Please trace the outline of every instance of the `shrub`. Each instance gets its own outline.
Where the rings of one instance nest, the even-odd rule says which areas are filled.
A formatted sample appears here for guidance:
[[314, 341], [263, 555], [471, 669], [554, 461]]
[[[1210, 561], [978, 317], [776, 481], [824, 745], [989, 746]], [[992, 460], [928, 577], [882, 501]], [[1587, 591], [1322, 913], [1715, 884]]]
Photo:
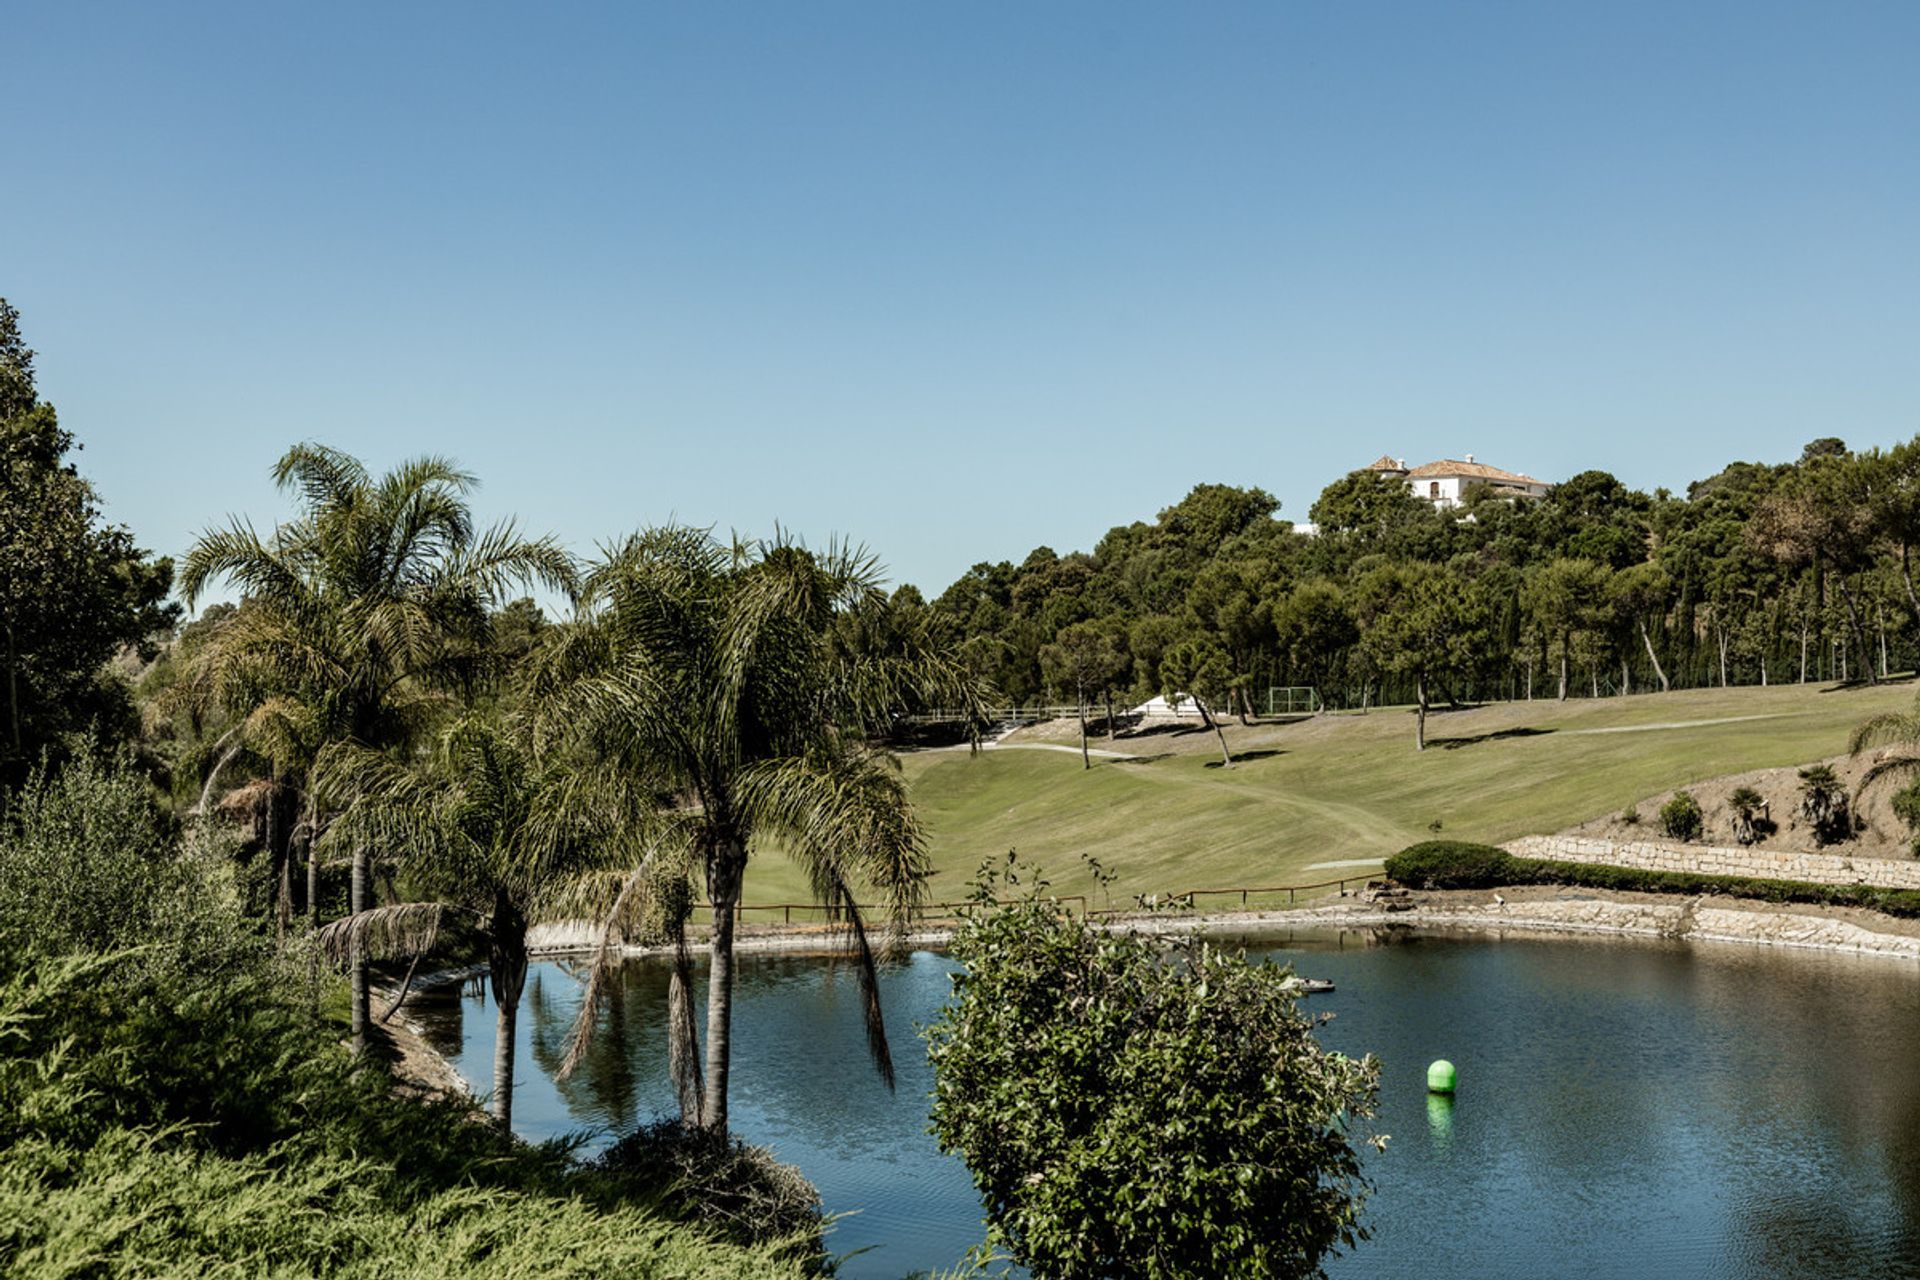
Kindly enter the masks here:
[[1704, 828], [1704, 817], [1699, 805], [1688, 791], [1678, 791], [1660, 810], [1659, 814], [1662, 831], [1670, 838], [1686, 842], [1699, 838]]
[[1621, 823], [1632, 826], [1638, 825], [1640, 821], [1640, 816], [1637, 806], [1630, 805], [1620, 816]]
[[778, 1162], [767, 1148], [748, 1145], [734, 1136], [684, 1124], [677, 1119], [663, 1119], [643, 1126], [613, 1145], [600, 1159], [600, 1167], [614, 1171], [633, 1172], [668, 1181], [690, 1217], [725, 1238], [744, 1244], [798, 1244], [809, 1256], [820, 1254], [824, 1223], [818, 1191], [795, 1167]]
[[1364, 1237], [1358, 1216], [1366, 1189], [1352, 1137], [1353, 1120], [1372, 1115], [1378, 1066], [1324, 1051], [1286, 982], [1290, 972], [1192, 940], [1164, 941], [1092, 927], [1031, 886], [1023, 900], [997, 910], [992, 904], [1001, 877], [985, 868], [954, 940], [954, 997], [926, 1033], [936, 1076], [932, 1121], [940, 1146], [965, 1158], [985, 1204], [990, 1240], [1033, 1273], [1063, 1280], [1129, 1275], [1301, 1277], [1315, 1275], [1326, 1256]]
[[[1487, 888], [1502, 885], [1555, 884], [1613, 890], [1693, 895], [1716, 894], [1773, 902], [1863, 907], [1901, 918], [1920, 918], [1920, 891], [1885, 889], [1856, 884], [1833, 885], [1685, 872], [1669, 872], [1612, 865], [1524, 858], [1504, 855], [1504, 862], [1489, 862], [1476, 870], [1471, 884], [1446, 883], [1442, 877], [1429, 875], [1423, 887], [1444, 888]], [[1403, 875], [1418, 875], [1425, 864], [1419, 852], [1426, 847], [1418, 844], [1387, 860], [1387, 873], [1402, 884], [1422, 884]]]
[[1409, 847], [1387, 860], [1384, 871], [1389, 878], [1409, 887], [1432, 889], [1459, 889], [1486, 888], [1511, 882], [1508, 878], [1512, 856], [1499, 848], [1459, 841], [1427, 841]]
[[1894, 795], [1891, 804], [1894, 814], [1907, 824], [1916, 854], [1920, 854], [1920, 778]]
[[9, 1275], [318, 1275], [346, 1277], [584, 1275], [793, 1276], [792, 1251], [732, 1246], [674, 1218], [673, 1187], [657, 1172], [580, 1167], [567, 1143], [527, 1146], [483, 1122], [468, 1101], [426, 1103], [397, 1096], [385, 1071], [357, 1069], [312, 1009], [304, 964], [287, 964], [237, 911], [230, 864], [215, 846], [177, 842], [135, 775], [116, 765], [81, 760], [24, 788], [0, 832], [0, 1270]]
[[1751, 845], [1761, 837], [1766, 803], [1757, 791], [1749, 787], [1741, 786], [1730, 795], [1729, 802], [1733, 831], [1736, 841], [1742, 845]]
[[1810, 826], [1818, 843], [1829, 844], [1844, 840], [1852, 834], [1852, 818], [1845, 789], [1830, 766], [1818, 765], [1800, 771], [1799, 776], [1802, 781], [1800, 813]]

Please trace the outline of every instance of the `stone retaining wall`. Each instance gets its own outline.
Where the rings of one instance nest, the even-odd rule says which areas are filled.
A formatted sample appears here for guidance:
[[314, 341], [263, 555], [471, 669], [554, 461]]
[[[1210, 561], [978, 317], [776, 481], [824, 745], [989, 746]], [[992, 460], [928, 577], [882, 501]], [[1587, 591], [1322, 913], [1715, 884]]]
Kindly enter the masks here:
[[1651, 841], [1620, 842], [1590, 837], [1532, 836], [1507, 843], [1503, 848], [1519, 857], [1611, 865], [1650, 870], [1848, 885], [1861, 884], [1880, 888], [1920, 890], [1920, 861], [1674, 844]]

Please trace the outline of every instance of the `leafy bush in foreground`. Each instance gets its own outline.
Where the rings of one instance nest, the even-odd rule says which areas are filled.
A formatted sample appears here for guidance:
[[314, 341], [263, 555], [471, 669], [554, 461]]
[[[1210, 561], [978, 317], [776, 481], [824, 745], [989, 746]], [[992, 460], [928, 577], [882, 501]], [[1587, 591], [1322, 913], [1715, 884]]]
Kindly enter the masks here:
[[990, 1240], [1036, 1274], [1060, 1280], [1101, 1277], [1289, 1277], [1314, 1275], [1327, 1255], [1364, 1237], [1358, 1214], [1367, 1188], [1349, 1132], [1352, 1120], [1371, 1116], [1378, 1067], [1322, 1050], [1287, 984], [1288, 971], [1187, 939], [1172, 943], [1092, 927], [1034, 888], [1015, 906], [991, 907], [1001, 877], [984, 868], [975, 901], [954, 938], [954, 999], [926, 1033], [936, 1074], [932, 1127], [943, 1149], [963, 1155], [985, 1202]]
[[524, 1146], [484, 1122], [466, 1102], [425, 1103], [396, 1096], [384, 1070], [354, 1068], [332, 1030], [313, 1015], [303, 965], [287, 965], [237, 910], [228, 867], [207, 851], [181, 847], [125, 770], [82, 762], [18, 795], [0, 837], [0, 1266], [8, 1275], [190, 1277], [220, 1274], [306, 1276], [793, 1276], [800, 1268], [778, 1249], [741, 1250], [678, 1218], [671, 1187], [652, 1171], [581, 1168], [565, 1145]]

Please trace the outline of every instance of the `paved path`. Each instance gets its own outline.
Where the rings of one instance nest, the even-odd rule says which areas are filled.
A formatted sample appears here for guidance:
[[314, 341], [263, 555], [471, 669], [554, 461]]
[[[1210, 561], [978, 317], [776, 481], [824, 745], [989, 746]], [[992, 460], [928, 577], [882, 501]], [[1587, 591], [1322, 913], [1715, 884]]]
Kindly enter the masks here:
[[1566, 730], [1559, 731], [1567, 736], [1674, 730], [1734, 723], [1804, 716], [1810, 712], [1777, 712], [1703, 719], [1689, 721], [1663, 722], [1647, 724]]

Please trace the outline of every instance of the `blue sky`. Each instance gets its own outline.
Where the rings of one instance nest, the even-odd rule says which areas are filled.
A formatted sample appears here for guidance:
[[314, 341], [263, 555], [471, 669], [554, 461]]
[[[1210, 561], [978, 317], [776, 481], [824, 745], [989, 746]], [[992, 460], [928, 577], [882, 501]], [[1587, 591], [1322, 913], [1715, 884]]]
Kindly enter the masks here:
[[319, 438], [382, 464], [425, 451], [452, 453], [484, 477], [480, 506], [589, 551], [600, 539], [671, 517], [727, 529], [852, 535], [931, 593], [976, 561], [1090, 546], [1109, 525], [1152, 515], [1201, 480], [1263, 485], [1298, 519], [1324, 483], [1386, 451], [1417, 461], [1463, 454], [1551, 479], [1599, 466], [1636, 485], [1678, 487], [1734, 458], [1785, 459], [1818, 434], [1882, 444], [1920, 433], [1920, 5], [1908, 3], [918, 4], [785, 1], [760, 5], [20, 5], [9, 10], [0, 183], [0, 292], [21, 308], [42, 378], [116, 518], [167, 553], [228, 511], [275, 516], [267, 467], [290, 441]]

